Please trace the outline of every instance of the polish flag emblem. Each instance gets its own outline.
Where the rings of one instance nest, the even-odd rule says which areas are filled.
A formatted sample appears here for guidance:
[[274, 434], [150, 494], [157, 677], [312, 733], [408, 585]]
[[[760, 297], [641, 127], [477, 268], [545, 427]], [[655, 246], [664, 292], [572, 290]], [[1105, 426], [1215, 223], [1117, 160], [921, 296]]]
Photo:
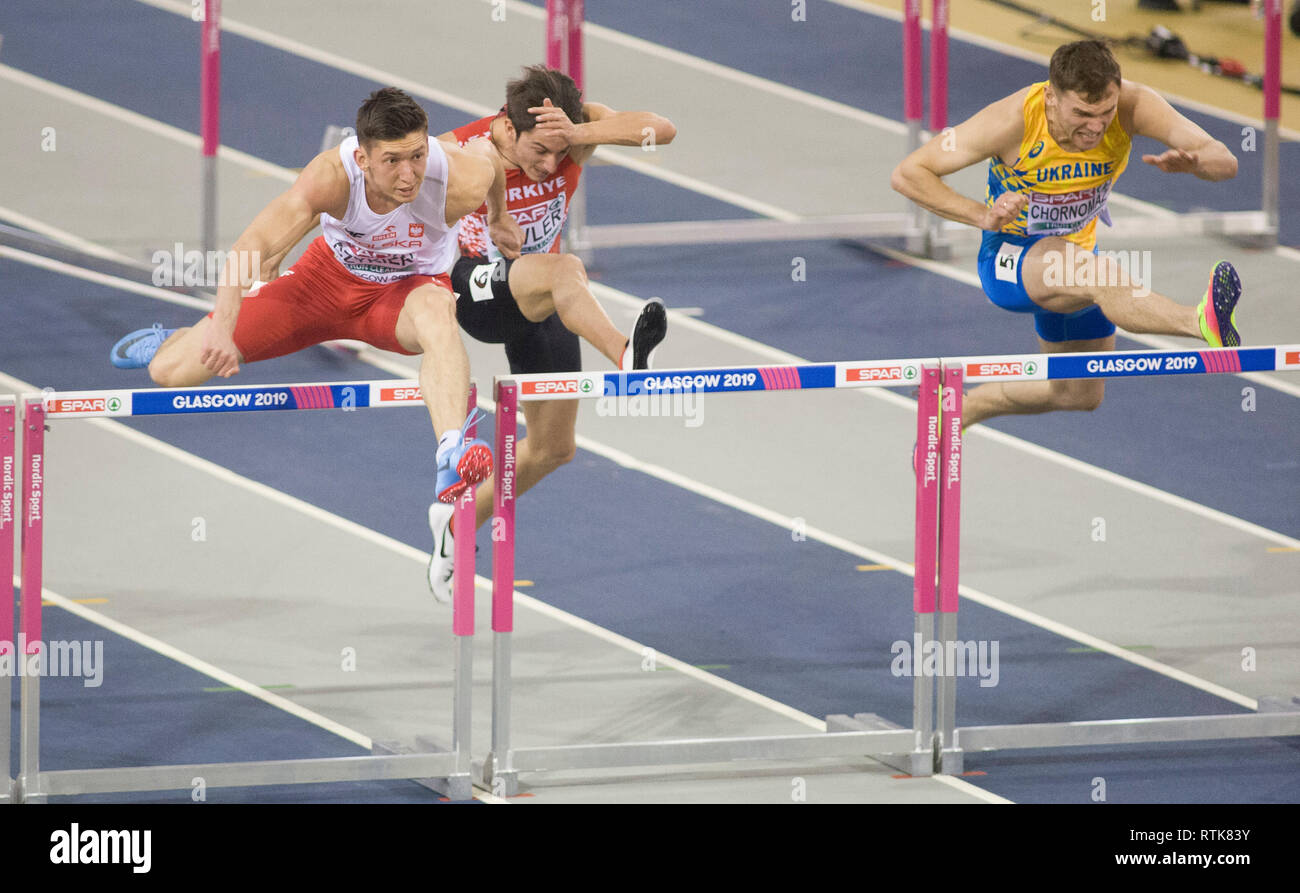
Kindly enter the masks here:
[[423, 234], [424, 224], [420, 223], [409, 223], [408, 236], [410, 238], [421, 238]]

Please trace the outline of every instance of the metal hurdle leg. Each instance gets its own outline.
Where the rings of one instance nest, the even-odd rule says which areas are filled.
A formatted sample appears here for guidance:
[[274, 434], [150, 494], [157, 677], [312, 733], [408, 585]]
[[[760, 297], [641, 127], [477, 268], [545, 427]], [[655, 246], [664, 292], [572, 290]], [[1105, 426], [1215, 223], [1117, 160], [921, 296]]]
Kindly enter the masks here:
[[515, 486], [518, 409], [518, 388], [513, 381], [506, 380], [496, 383], [495, 401], [496, 405], [495, 442], [498, 470], [494, 494], [493, 537], [493, 601], [492, 618], [493, 640], [492, 723], [491, 749], [482, 767], [481, 778], [496, 796], [512, 796], [518, 792], [517, 772], [513, 767], [510, 740], [511, 692], [515, 525]]
[[[18, 659], [15, 641], [13, 572], [14, 568], [14, 521], [17, 504], [15, 489], [17, 471], [14, 452], [16, 423], [15, 418], [15, 398], [3, 395], [0, 399], [0, 683], [3, 687], [3, 696], [0, 700], [0, 804], [12, 802], [16, 794], [16, 780], [12, 777], [11, 746], [12, 673], [16, 671]], [[6, 660], [10, 669], [4, 668]]]
[[[453, 694], [453, 725], [450, 752], [455, 758], [455, 771], [447, 776], [419, 779], [419, 783], [440, 793], [452, 800], [468, 800], [472, 798], [471, 741], [474, 615], [476, 560], [475, 532], [476, 528], [475, 487], [467, 487], [457, 501], [454, 511], [454, 526], [462, 533], [454, 539], [453, 612], [453, 635], [455, 639], [455, 656]], [[414, 752], [424, 754], [449, 752], [434, 738], [421, 736], [416, 738]], [[391, 742], [373, 742], [372, 753], [379, 755], [411, 753], [411, 748]], [[466, 412], [473, 414], [477, 408], [477, 387], [471, 382]], [[477, 434], [477, 424], [467, 428], [467, 437], [472, 438]]]
[[939, 603], [938, 636], [942, 665], [938, 683], [938, 771], [944, 774], [962, 774], [963, 759], [957, 736], [955, 720], [955, 698], [956, 668], [951, 660], [956, 654], [959, 571], [963, 372], [959, 363], [955, 366], [945, 365], [943, 375], [941, 485], [939, 489]]
[[39, 722], [40, 676], [43, 661], [41, 612], [43, 515], [45, 487], [44, 454], [45, 411], [41, 398], [27, 397], [24, 403], [23, 430], [23, 514], [20, 633], [15, 655], [21, 676], [20, 699], [20, 771], [17, 778], [15, 799], [19, 802], [44, 802], [46, 798], [41, 790], [39, 766], [40, 727]]
[[[916, 482], [914, 557], [913, 713], [911, 729], [915, 736], [913, 750], [907, 755], [880, 755], [876, 760], [915, 777], [931, 776], [936, 768], [936, 757], [934, 676], [917, 670], [921, 665], [920, 656], [926, 643], [933, 641], [935, 628], [938, 504], [940, 425], [939, 409], [940, 367], [935, 364], [922, 364], [916, 432], [915, 472]], [[827, 716], [827, 732], [896, 729], [902, 728], [875, 714], [857, 714], [851, 718], [845, 715]]]

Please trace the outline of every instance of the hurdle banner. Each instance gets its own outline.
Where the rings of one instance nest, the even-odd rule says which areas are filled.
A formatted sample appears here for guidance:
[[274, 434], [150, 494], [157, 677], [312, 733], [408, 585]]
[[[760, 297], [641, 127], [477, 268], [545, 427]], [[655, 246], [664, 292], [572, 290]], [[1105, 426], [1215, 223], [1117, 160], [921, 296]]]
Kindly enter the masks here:
[[[51, 471], [44, 459], [45, 422], [84, 418], [270, 410], [347, 409], [351, 407], [423, 406], [416, 381], [396, 380], [342, 384], [279, 385], [197, 389], [187, 393], [198, 400], [180, 399], [186, 391], [138, 390], [51, 392], [23, 396], [21, 599], [19, 642], [28, 642], [27, 654], [15, 655], [38, 670], [23, 674], [20, 695], [20, 751], [18, 776], [9, 780], [7, 798], [15, 802], [46, 802], [49, 796], [191, 788], [194, 777], [202, 777], [208, 787], [224, 787], [404, 779], [416, 780], [456, 801], [472, 798], [471, 725], [473, 608], [475, 560], [472, 538], [457, 547], [452, 624], [456, 650], [453, 689], [453, 722], [451, 746], [447, 750], [434, 738], [418, 737], [413, 744], [372, 741], [372, 755], [160, 766], [42, 771], [40, 767], [40, 680], [42, 607], [44, 496]], [[13, 435], [4, 428], [14, 418], [13, 398], [0, 398], [0, 470], [12, 467]], [[0, 476], [0, 545], [13, 560], [12, 523], [5, 523], [4, 509], [12, 505], [12, 475], [7, 472]], [[9, 725], [9, 676], [2, 675], [6, 696], [0, 727], [0, 759], [7, 770], [11, 736]], [[460, 525], [474, 525], [474, 487], [468, 487], [454, 508]], [[11, 609], [0, 620], [0, 641], [13, 643]], [[472, 413], [477, 405], [477, 390], [471, 385], [467, 406]], [[12, 567], [7, 575], [12, 606]]]
[[[497, 379], [498, 437], [512, 436], [520, 400], [587, 399], [649, 387], [699, 387], [707, 392], [898, 386], [915, 382], [918, 389], [915, 559], [913, 569], [914, 635], [931, 642], [937, 627], [940, 656], [956, 654], [960, 577], [960, 508], [962, 473], [962, 397], [965, 384], [998, 380], [1039, 380], [1243, 372], [1300, 369], [1300, 345], [1249, 348], [972, 357], [772, 367], [751, 367], [592, 374], [520, 375]], [[903, 728], [873, 713], [828, 715], [824, 734], [704, 738], [532, 747], [513, 747], [509, 712], [515, 525], [511, 498], [505, 537], [494, 537], [493, 624], [494, 639], [492, 752], [477, 767], [482, 783], [503, 797], [517, 793], [520, 773], [672, 766], [739, 760], [791, 760], [870, 757], [915, 776], [962, 773], [965, 751], [1288, 736], [1300, 734], [1300, 706], [1285, 698], [1264, 698], [1257, 713], [973, 727], [956, 726], [956, 668], [940, 666], [938, 673], [914, 675], [912, 727]], [[915, 370], [906, 382], [875, 370]]]

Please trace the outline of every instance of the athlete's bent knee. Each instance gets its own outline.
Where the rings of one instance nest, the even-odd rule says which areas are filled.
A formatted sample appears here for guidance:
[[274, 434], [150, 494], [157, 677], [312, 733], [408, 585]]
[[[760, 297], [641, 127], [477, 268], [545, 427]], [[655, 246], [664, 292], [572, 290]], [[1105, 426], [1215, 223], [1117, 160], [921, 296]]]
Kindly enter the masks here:
[[1102, 403], [1104, 396], [1104, 388], [1073, 388], [1053, 394], [1055, 409], [1069, 411], [1090, 412], [1096, 410]]
[[407, 297], [406, 308], [422, 345], [449, 331], [456, 332], [455, 298], [444, 289], [421, 288], [413, 292]]
[[576, 445], [574, 441], [569, 440], [564, 442], [550, 443], [540, 443], [535, 446], [535, 455], [537, 459], [549, 472], [571, 462], [576, 457]]
[[570, 254], [560, 254], [557, 259], [554, 275], [556, 282], [577, 282], [583, 284], [587, 283], [587, 275], [584, 262], [577, 256]]

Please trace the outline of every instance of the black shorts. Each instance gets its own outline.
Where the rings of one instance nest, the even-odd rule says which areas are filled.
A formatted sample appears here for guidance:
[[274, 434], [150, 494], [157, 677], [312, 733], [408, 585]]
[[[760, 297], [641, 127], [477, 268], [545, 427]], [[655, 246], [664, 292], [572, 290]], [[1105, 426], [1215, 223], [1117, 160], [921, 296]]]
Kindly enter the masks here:
[[512, 260], [489, 261], [481, 257], [462, 257], [453, 266], [450, 278], [457, 296], [457, 319], [462, 329], [479, 342], [504, 344], [511, 372], [521, 374], [581, 371], [579, 336], [566, 329], [556, 313], [538, 323], [531, 322], [523, 316], [510, 290], [508, 281]]

